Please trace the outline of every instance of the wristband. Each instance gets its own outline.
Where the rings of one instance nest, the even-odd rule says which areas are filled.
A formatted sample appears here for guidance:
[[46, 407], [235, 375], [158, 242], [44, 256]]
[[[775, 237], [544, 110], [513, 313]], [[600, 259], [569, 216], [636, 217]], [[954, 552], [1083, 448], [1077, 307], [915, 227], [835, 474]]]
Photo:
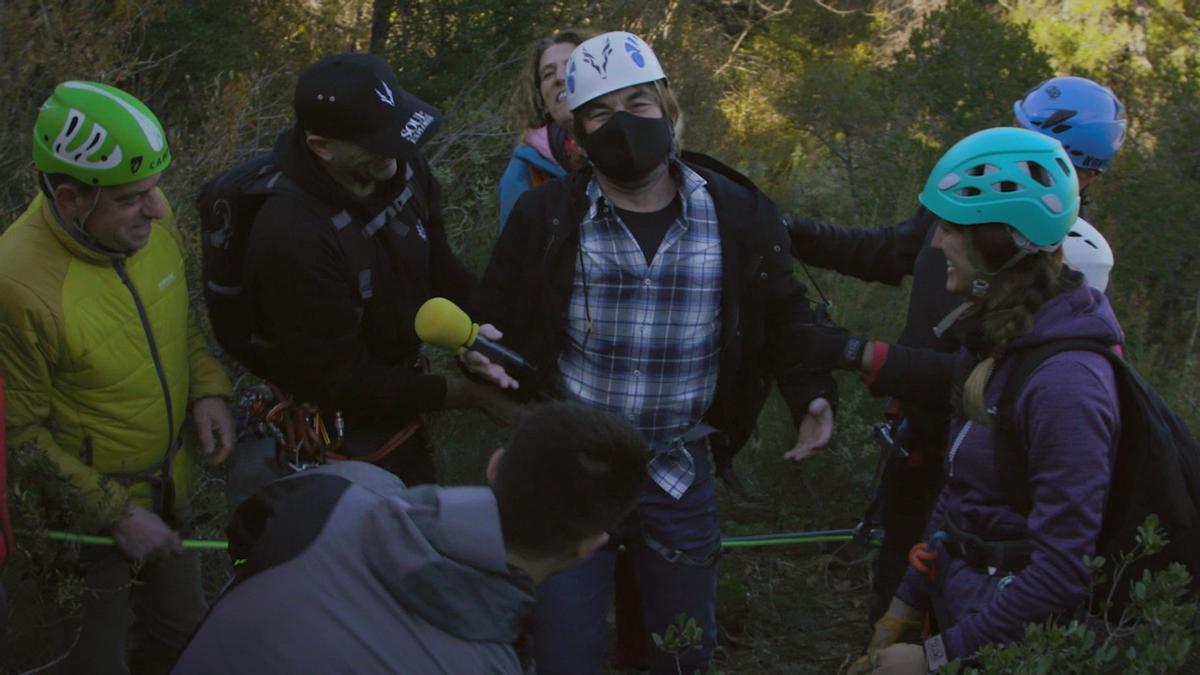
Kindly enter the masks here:
[[924, 642], [924, 650], [928, 673], [935, 673], [942, 667], [946, 665], [948, 661], [942, 636], [939, 634], [931, 637]]
[[864, 338], [857, 336], [849, 336], [839, 356], [839, 360], [838, 367], [843, 370], [856, 371], [861, 370], [862, 358], [865, 351], [870, 341]]

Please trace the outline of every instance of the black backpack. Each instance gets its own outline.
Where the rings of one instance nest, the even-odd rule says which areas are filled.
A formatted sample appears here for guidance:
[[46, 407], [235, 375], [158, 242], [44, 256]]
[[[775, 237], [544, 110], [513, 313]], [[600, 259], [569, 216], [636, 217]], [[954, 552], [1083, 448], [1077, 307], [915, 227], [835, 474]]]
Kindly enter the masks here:
[[316, 212], [328, 218], [348, 261], [347, 278], [357, 284], [358, 315], [361, 319], [363, 304], [373, 296], [371, 236], [389, 219], [398, 216], [411, 201], [419, 219], [425, 218], [424, 204], [411, 165], [404, 165], [407, 187], [398, 198], [367, 224], [358, 223], [346, 210], [336, 210], [305, 192], [281, 171], [273, 154], [269, 152], [254, 157], [211, 179], [203, 185], [196, 200], [201, 226], [202, 266], [205, 301], [215, 337], [225, 352], [253, 371], [255, 347], [270, 347], [270, 341], [253, 333], [253, 301], [243, 290], [243, 272], [245, 253], [256, 215], [268, 198], [276, 194], [290, 194], [304, 201]]
[[[1120, 436], [1111, 475], [1110, 491], [1095, 552], [1105, 557], [1110, 567], [1136, 545], [1137, 529], [1149, 515], [1156, 513], [1170, 543], [1158, 555], [1144, 557], [1128, 569], [1118, 583], [1111, 611], [1121, 608], [1128, 599], [1127, 586], [1141, 579], [1143, 570], [1162, 570], [1172, 561], [1185, 565], [1192, 576], [1195, 590], [1200, 572], [1200, 448], [1184, 422], [1130, 364], [1108, 346], [1094, 340], [1060, 340], [1008, 353], [1015, 360], [996, 409], [997, 473], [1023, 513], [1032, 510], [1028, 469], [1028, 449], [1013, 427], [1015, 403], [1029, 375], [1045, 360], [1063, 351], [1087, 351], [1105, 356], [1113, 368], [1119, 394]], [[1111, 589], [1111, 579], [1094, 587], [1094, 600], [1106, 599]]]

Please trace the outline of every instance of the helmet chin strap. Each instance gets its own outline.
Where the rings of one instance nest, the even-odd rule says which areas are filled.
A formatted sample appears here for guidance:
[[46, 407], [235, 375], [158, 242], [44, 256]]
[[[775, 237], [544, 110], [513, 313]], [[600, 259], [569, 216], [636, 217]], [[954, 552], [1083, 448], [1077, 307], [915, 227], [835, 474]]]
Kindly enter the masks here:
[[968, 241], [967, 254], [973, 266], [979, 271], [977, 278], [972, 281], [970, 291], [971, 298], [961, 304], [945, 316], [933, 329], [935, 336], [940, 337], [948, 330], [985, 296], [990, 288], [990, 279], [1011, 268], [1027, 256], [1041, 252], [1053, 252], [1061, 248], [1061, 242], [1048, 246], [1040, 246], [1033, 244], [1016, 230], [1010, 227], [1009, 232], [1018, 251], [998, 269], [990, 271], [984, 267], [974, 246], [973, 236], [968, 228], [966, 232]]

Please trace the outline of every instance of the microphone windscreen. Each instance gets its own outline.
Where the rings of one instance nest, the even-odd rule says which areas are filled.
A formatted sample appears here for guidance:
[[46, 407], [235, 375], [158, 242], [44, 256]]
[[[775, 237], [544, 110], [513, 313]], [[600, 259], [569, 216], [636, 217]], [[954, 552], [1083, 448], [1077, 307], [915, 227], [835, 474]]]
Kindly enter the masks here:
[[474, 341], [476, 328], [466, 313], [451, 301], [445, 298], [435, 297], [425, 302], [419, 309], [415, 318], [415, 330], [418, 336], [423, 342], [448, 349], [456, 350]]

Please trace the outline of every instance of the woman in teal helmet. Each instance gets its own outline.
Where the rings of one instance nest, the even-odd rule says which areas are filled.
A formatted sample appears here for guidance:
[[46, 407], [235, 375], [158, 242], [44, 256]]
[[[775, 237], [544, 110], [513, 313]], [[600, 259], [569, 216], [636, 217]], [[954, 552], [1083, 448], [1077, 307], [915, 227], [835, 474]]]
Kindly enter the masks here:
[[[944, 484], [927, 530], [931, 539], [913, 549], [912, 563], [885, 616], [877, 624], [867, 657], [855, 664], [852, 673], [887, 667], [889, 673], [926, 673], [953, 659], [969, 657], [983, 646], [1020, 640], [1025, 625], [1068, 614], [1086, 599], [1091, 575], [1082, 558], [1095, 552], [1120, 425], [1114, 370], [1102, 354], [1069, 350], [1047, 358], [1025, 380], [1008, 421], [1028, 448], [1028, 503], [1008, 492], [997, 474], [996, 407], [1020, 350], [1063, 339], [1085, 339], [1113, 346], [1122, 343], [1122, 332], [1104, 295], [1083, 283], [1080, 274], [1063, 266], [1061, 245], [1076, 218], [1079, 202], [1076, 172], [1059, 141], [1026, 129], [1002, 128], [981, 131], [955, 144], [933, 168], [919, 199], [939, 220], [933, 244], [947, 256], [947, 289], [965, 300], [957, 316], [978, 315], [979, 321], [959, 356], [961, 372], [970, 372], [951, 422]], [[919, 645], [902, 642], [919, 638], [927, 613], [936, 617], [937, 632]], [[1006, 542], [1002, 557], [991, 543]]]

